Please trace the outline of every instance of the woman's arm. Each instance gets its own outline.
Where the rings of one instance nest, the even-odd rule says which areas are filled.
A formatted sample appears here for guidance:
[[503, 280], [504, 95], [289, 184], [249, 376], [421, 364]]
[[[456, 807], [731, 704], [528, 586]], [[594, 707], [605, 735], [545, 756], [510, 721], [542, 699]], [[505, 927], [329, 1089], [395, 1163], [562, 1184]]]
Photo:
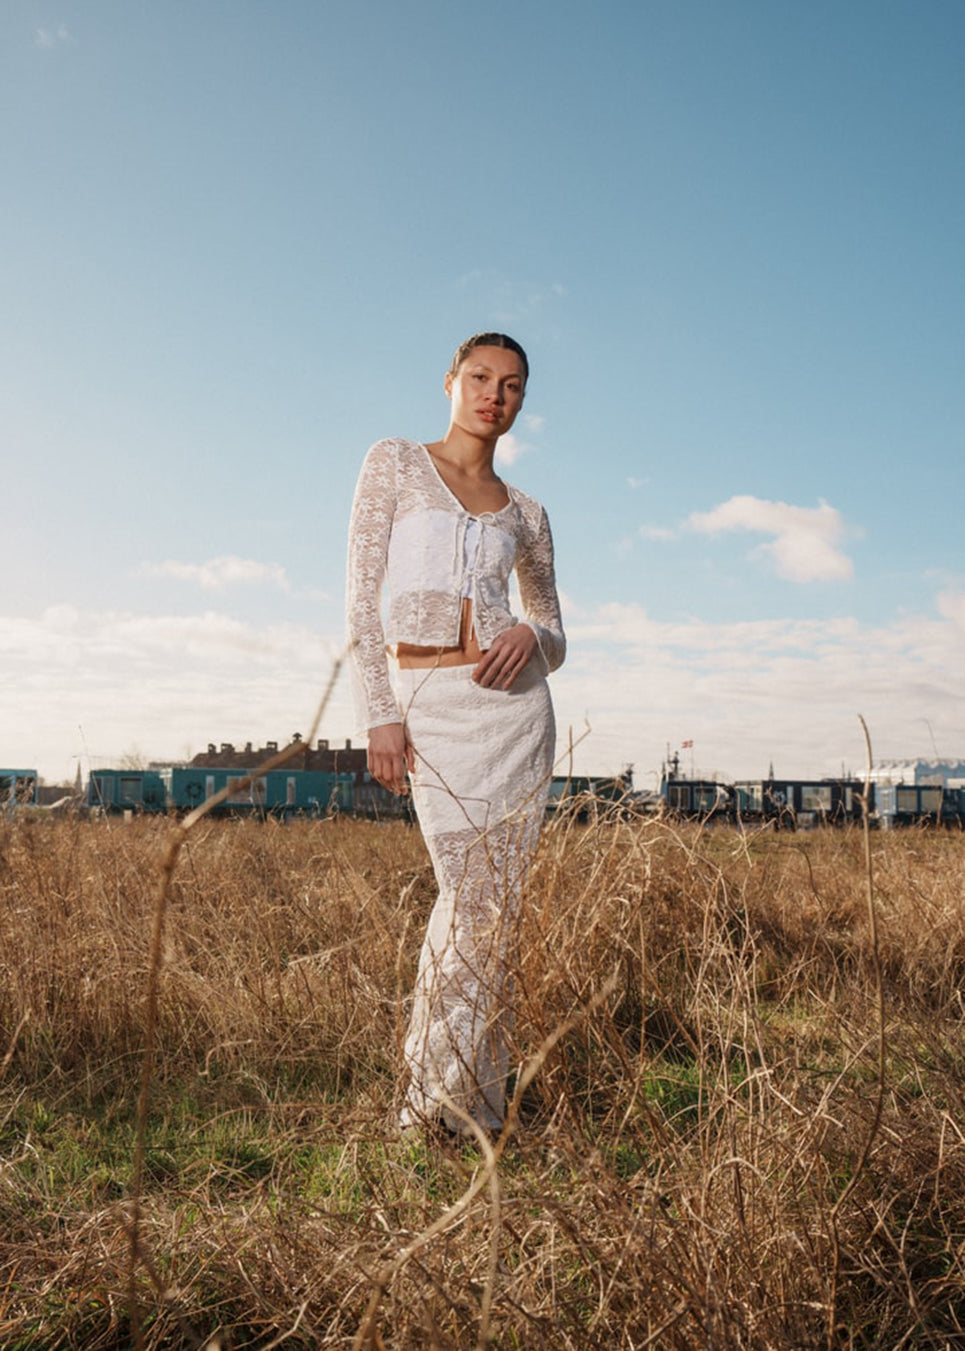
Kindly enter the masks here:
[[555, 670], [563, 663], [566, 652], [566, 641], [563, 629], [555, 576], [553, 540], [546, 511], [541, 508], [539, 524], [534, 538], [524, 546], [520, 546], [517, 553], [516, 569], [524, 615], [524, 622], [533, 632], [547, 674]]
[[525, 619], [499, 634], [474, 668], [472, 678], [482, 686], [508, 690], [537, 651], [545, 673], [555, 670], [562, 663], [566, 648], [555, 581], [553, 544], [546, 512], [541, 507], [539, 524], [535, 535], [530, 541], [517, 545], [516, 569]]
[[402, 723], [390, 682], [381, 609], [389, 540], [397, 502], [395, 457], [388, 443], [378, 442], [368, 453], [361, 470], [354, 498], [349, 530], [346, 600], [347, 631], [351, 647], [350, 660], [357, 725], [366, 731], [381, 725]]

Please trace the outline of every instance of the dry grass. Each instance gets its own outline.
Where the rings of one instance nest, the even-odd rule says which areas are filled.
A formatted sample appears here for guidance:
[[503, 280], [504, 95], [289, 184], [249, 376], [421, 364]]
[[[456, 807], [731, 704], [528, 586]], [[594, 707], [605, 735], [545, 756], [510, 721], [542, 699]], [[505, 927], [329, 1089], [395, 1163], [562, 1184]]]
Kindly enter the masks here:
[[132, 1329], [129, 1301], [131, 1194], [152, 915], [169, 821], [0, 823], [0, 1345], [6, 1349], [159, 1347], [612, 1348], [954, 1347], [965, 1344], [965, 1128], [962, 985], [965, 974], [965, 836], [882, 834], [873, 843], [886, 1039], [885, 1084], [880, 1083], [876, 991], [860, 833], [745, 836], [653, 822], [583, 828], [556, 820], [544, 836], [522, 927], [517, 985], [519, 1062], [533, 1078], [517, 1096], [518, 1129], [495, 1149], [404, 1142], [393, 1132], [400, 1044], [420, 935], [433, 898], [432, 874], [418, 834], [401, 824], [200, 822], [181, 849], [166, 916], [142, 1187], [141, 1258], [133, 1272], [140, 1317]]

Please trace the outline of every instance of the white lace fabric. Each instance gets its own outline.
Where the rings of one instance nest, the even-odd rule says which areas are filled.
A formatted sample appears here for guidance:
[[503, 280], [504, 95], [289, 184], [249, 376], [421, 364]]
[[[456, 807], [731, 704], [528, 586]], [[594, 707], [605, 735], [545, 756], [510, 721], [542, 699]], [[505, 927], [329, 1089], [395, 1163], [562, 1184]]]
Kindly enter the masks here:
[[[485, 651], [499, 634], [519, 622], [509, 606], [509, 578], [515, 568], [524, 620], [535, 631], [543, 674], [556, 669], [565, 657], [565, 644], [555, 580], [552, 538], [546, 513], [535, 499], [507, 484], [510, 501], [500, 512], [473, 515], [463, 508], [439, 475], [425, 446], [399, 437], [376, 442], [365, 458], [356, 489], [349, 530], [347, 604], [347, 625], [352, 654], [353, 691], [359, 732], [402, 719], [390, 683], [386, 646], [401, 642], [422, 646], [456, 646], [467, 563], [465, 537], [470, 521], [478, 522], [478, 537], [472, 550], [473, 620], [480, 647]], [[388, 582], [388, 622], [383, 622], [383, 587]]]
[[440, 1119], [453, 1130], [464, 1131], [464, 1123], [453, 1105], [488, 1131], [497, 1131], [503, 1121], [512, 1029], [512, 980], [516, 962], [516, 937], [524, 885], [543, 816], [555, 744], [555, 726], [547, 682], [537, 670], [528, 671], [509, 692], [483, 689], [472, 681], [468, 667], [397, 671], [395, 685], [418, 763], [411, 785], [418, 818], [430, 853], [439, 890], [422, 946], [404, 1055], [409, 1078], [401, 1122], [404, 1127]]

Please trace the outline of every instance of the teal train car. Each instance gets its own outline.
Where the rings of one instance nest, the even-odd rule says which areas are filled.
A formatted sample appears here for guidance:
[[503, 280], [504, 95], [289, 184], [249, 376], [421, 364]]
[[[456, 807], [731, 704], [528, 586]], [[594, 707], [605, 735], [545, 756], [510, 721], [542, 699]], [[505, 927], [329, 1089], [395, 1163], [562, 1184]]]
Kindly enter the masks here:
[[354, 804], [354, 775], [350, 773], [339, 773], [305, 770], [282, 769], [268, 772], [264, 777], [266, 810], [275, 814], [285, 815], [294, 814], [314, 816], [328, 815], [340, 811], [352, 811]]
[[354, 776], [350, 774], [287, 769], [269, 771], [248, 782], [249, 770], [201, 766], [174, 767], [164, 771], [168, 805], [171, 810], [181, 812], [191, 811], [226, 789], [229, 796], [212, 811], [223, 814], [287, 817], [291, 815], [324, 816], [336, 811], [350, 811], [354, 803]]
[[38, 772], [34, 769], [0, 769], [0, 810], [13, 810], [19, 806], [35, 805], [38, 800]]
[[[195, 809], [227, 788], [229, 783], [240, 784], [246, 777], [246, 771], [231, 771], [221, 768], [199, 767], [171, 767], [162, 771], [167, 793], [168, 806], [174, 812], [187, 812]], [[244, 812], [262, 812], [264, 807], [265, 784], [263, 779], [256, 781], [244, 789], [238, 787], [218, 810], [225, 812], [231, 809]]]
[[147, 813], [163, 813], [166, 809], [166, 789], [160, 774], [155, 771], [101, 769], [91, 771], [87, 792], [87, 807], [109, 813], [128, 811]]

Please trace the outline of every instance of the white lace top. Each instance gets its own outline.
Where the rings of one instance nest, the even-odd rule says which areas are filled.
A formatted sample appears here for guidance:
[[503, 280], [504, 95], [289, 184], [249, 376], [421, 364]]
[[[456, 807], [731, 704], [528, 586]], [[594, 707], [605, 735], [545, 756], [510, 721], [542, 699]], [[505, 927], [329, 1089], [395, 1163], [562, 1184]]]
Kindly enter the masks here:
[[[400, 438], [379, 440], [367, 454], [358, 481], [351, 515], [348, 556], [347, 620], [358, 731], [401, 720], [389, 679], [386, 647], [401, 642], [422, 646], [457, 646], [463, 595], [472, 595], [475, 633], [481, 649], [486, 650], [499, 634], [519, 622], [509, 605], [509, 576], [515, 568], [525, 621], [534, 631], [544, 674], [556, 669], [564, 661], [565, 645], [555, 581], [552, 538], [546, 513], [536, 500], [507, 484], [510, 502], [497, 513], [469, 514], [443, 481], [424, 445]], [[387, 580], [389, 595], [388, 620], [383, 626], [382, 589]]]

